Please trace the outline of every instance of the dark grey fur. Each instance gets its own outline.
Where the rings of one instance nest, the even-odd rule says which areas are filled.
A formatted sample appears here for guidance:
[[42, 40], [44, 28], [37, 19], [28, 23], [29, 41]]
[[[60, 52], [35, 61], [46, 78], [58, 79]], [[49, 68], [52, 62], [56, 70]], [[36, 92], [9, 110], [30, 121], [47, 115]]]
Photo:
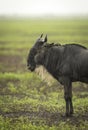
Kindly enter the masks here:
[[72, 96], [72, 82], [80, 81], [86, 83], [88, 83], [88, 49], [85, 47], [77, 44], [73, 44], [59, 45], [53, 43], [51, 44], [46, 43], [47, 41], [47, 35], [44, 40], [40, 39], [42, 38], [42, 34], [41, 36], [37, 41], [31, 50], [28, 56], [28, 60], [27, 62], [28, 66], [31, 71], [34, 71], [36, 67], [36, 65], [43, 65], [52, 76], [56, 79], [63, 85], [64, 85], [64, 96], [66, 103], [66, 114], [67, 116], [73, 114]]

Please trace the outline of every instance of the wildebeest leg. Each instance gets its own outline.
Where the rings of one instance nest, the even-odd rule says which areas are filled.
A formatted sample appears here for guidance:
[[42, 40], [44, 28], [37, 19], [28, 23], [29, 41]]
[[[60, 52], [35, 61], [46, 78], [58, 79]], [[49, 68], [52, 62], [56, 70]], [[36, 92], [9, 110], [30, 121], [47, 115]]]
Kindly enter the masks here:
[[66, 104], [66, 116], [69, 116], [69, 100], [68, 91], [68, 87], [66, 86], [64, 86], [64, 96]]
[[69, 97], [70, 107], [70, 114], [73, 114], [73, 110], [72, 97], [72, 84], [69, 89], [69, 95], [70, 93]]
[[64, 96], [66, 103], [66, 116], [68, 116], [73, 113], [73, 109], [72, 100], [72, 85], [70, 80], [68, 79], [70, 78], [65, 78], [64, 82], [65, 80], [64, 85]]

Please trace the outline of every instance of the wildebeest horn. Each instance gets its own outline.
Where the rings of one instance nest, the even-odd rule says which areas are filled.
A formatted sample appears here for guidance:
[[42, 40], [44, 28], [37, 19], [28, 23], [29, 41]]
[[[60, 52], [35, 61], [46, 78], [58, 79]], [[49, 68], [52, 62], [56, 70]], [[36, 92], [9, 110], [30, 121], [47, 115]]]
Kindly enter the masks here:
[[43, 32], [40, 37], [41, 39], [43, 35]]
[[44, 41], [45, 42], [47, 42], [47, 36], [46, 34]]

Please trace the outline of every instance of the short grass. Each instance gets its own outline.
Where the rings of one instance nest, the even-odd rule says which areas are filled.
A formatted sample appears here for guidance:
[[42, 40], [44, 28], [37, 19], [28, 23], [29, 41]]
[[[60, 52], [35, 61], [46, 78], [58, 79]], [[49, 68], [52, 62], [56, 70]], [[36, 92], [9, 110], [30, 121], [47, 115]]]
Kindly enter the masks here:
[[0, 19], [0, 130], [87, 130], [88, 128], [88, 85], [80, 83], [73, 83], [73, 97], [74, 113], [73, 117], [67, 118], [64, 116], [65, 110], [65, 105], [63, 87], [58, 82], [54, 80], [51, 84], [47, 84], [51, 81], [46, 82], [39, 77], [36, 73], [32, 73], [27, 70], [26, 63], [28, 53], [35, 41], [41, 33], [48, 34], [48, 42], [52, 42], [64, 44], [67, 43], [67, 44], [72, 43], [77, 43], [88, 47], [88, 19], [55, 19], [25, 19], [24, 20], [20, 19]]

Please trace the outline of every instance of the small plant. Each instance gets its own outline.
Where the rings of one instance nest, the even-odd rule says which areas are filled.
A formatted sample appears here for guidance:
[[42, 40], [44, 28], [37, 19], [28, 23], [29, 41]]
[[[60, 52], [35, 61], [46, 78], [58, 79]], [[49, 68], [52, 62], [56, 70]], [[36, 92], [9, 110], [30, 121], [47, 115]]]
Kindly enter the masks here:
[[8, 90], [12, 93], [16, 93], [17, 91], [17, 90], [12, 82], [8, 82], [7, 87], [8, 85]]

